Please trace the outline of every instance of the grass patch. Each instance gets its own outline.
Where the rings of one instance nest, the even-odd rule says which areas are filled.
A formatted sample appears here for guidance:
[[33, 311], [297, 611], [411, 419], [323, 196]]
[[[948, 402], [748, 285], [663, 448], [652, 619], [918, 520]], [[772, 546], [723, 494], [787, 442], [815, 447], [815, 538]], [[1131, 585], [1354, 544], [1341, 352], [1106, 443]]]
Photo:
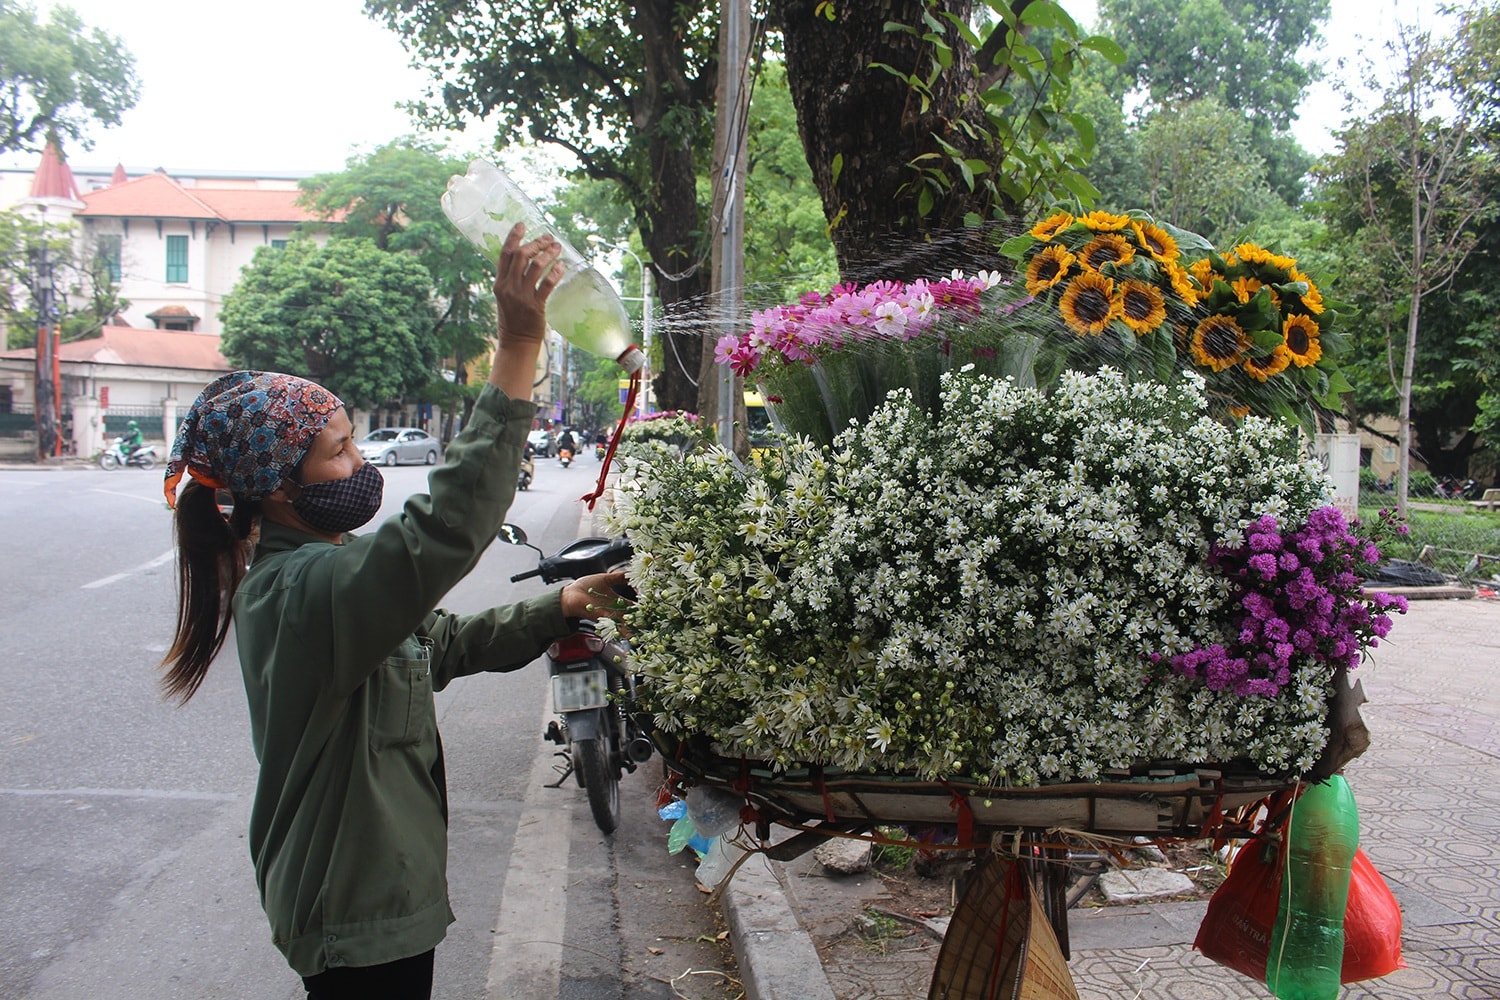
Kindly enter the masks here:
[[[1461, 502], [1446, 504], [1443, 510], [1409, 510], [1407, 518], [1408, 536], [1389, 539], [1382, 547], [1382, 555], [1387, 558], [1422, 562], [1445, 574], [1463, 579], [1489, 579], [1500, 575], [1500, 511], [1479, 510]], [[1359, 518], [1367, 524], [1375, 524], [1383, 507], [1374, 505], [1360, 506]]]

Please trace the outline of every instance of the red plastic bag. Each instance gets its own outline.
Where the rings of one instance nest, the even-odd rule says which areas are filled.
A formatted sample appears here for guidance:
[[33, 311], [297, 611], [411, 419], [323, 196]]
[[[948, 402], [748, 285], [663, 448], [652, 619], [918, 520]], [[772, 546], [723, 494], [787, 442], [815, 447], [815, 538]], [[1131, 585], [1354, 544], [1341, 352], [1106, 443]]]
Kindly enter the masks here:
[[[1260, 982], [1265, 982], [1270, 940], [1280, 904], [1280, 856], [1265, 843], [1255, 840], [1247, 844], [1236, 856], [1226, 881], [1215, 891], [1193, 945], [1204, 956]], [[1405, 966], [1400, 947], [1402, 920], [1398, 902], [1362, 848], [1354, 854], [1345, 920], [1345, 945], [1340, 979], [1345, 984], [1380, 977]]]
[[1348, 905], [1345, 917], [1345, 946], [1341, 970], [1341, 981], [1345, 984], [1384, 976], [1406, 966], [1401, 956], [1402, 915], [1397, 901], [1381, 875], [1362, 850], [1357, 850], [1352, 863]]
[[1211, 897], [1206, 914], [1194, 941], [1194, 947], [1210, 960], [1235, 970], [1259, 982], [1265, 982], [1270, 940], [1280, 903], [1280, 859], [1273, 844], [1259, 840], [1251, 840], [1236, 854], [1228, 876]]

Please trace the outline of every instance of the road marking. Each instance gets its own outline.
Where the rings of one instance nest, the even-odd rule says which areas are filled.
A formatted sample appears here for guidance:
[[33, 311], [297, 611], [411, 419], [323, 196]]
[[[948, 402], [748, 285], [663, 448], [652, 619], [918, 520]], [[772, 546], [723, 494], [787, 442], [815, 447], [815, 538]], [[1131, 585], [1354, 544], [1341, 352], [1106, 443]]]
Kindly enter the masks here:
[[95, 492], [105, 494], [129, 498], [149, 503], [155, 506], [165, 506], [165, 502], [163, 498], [159, 496], [154, 498], [150, 497], [144, 497], [137, 494], [127, 493], [120, 491], [98, 488], [91, 488], [91, 492]]
[[[509, 1000], [520, 997], [557, 997], [560, 992], [571, 820], [573, 796], [548, 795], [543, 785], [555, 779], [552, 754], [539, 753], [533, 764], [515, 836], [496, 923], [485, 992], [485, 1000]], [[552, 714], [544, 712], [543, 727]]]
[[14, 789], [0, 788], [0, 796], [78, 798], [135, 798], [234, 802], [242, 797], [235, 793], [217, 793], [185, 790], [84, 788], [60, 789]]
[[175, 553], [174, 549], [167, 552], [146, 563], [121, 573], [114, 574], [82, 585], [80, 589], [94, 589], [106, 586], [127, 578], [134, 574], [154, 569], [173, 560]]

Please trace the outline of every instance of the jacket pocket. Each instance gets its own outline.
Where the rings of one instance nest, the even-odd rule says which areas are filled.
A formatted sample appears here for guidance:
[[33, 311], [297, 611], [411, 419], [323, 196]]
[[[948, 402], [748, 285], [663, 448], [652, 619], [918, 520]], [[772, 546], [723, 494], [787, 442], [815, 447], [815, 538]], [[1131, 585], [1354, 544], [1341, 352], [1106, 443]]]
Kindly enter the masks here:
[[409, 637], [394, 654], [386, 658], [371, 679], [369, 687], [371, 700], [370, 745], [374, 750], [417, 745], [435, 728], [430, 645]]

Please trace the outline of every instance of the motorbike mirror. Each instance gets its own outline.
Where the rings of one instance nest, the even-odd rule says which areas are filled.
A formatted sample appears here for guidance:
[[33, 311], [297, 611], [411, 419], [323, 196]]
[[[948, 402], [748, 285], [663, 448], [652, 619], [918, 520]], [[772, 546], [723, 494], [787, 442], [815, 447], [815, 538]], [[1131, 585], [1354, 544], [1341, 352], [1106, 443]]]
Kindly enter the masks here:
[[497, 536], [499, 540], [515, 545], [528, 545], [528, 539], [524, 530], [517, 525], [510, 523], [504, 523], [499, 530]]

